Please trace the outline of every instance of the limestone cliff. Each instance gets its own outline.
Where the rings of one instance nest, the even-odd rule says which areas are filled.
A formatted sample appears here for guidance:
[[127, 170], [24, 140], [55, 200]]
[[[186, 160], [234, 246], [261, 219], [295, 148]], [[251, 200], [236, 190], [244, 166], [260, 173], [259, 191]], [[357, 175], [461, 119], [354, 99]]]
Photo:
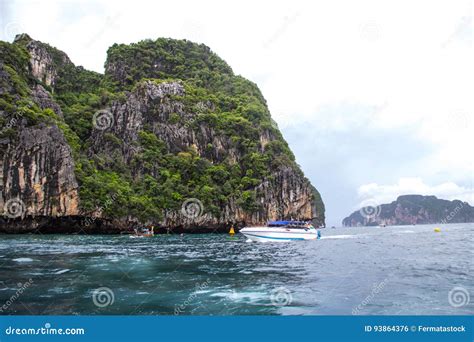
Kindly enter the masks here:
[[33, 127], [25, 127], [20, 131], [18, 140], [13, 143], [8, 144], [2, 159], [3, 165], [3, 198], [10, 199], [21, 199], [29, 209], [22, 214], [53, 216], [75, 215], [79, 213], [78, 208], [78, 186], [74, 172], [74, 163], [71, 154], [71, 150], [57, 126], [48, 126], [41, 124]]
[[314, 219], [317, 224], [324, 224], [324, 206], [318, 192], [304, 176], [277, 127], [271, 119], [264, 98], [254, 84], [234, 74], [228, 65], [204, 46], [185, 41], [166, 40], [146, 41], [130, 45], [115, 45], [109, 49], [105, 75], [100, 75], [75, 66], [64, 53], [24, 34], [18, 36], [13, 44], [2, 43], [0, 53], [0, 183], [1, 187], [0, 210], [4, 209], [4, 219], [0, 221], [0, 231], [33, 231], [37, 229], [45, 232], [66, 231], [95, 232], [117, 232], [141, 224], [152, 224], [177, 231], [225, 230], [231, 224], [260, 224], [273, 219]]
[[[29, 46], [31, 53], [29, 60], [22, 60], [21, 50], [16, 50], [17, 55], [8, 54], [2, 45], [0, 65], [0, 91], [2, 107], [0, 113], [2, 138], [0, 142], [0, 210], [8, 218], [31, 216], [54, 216], [77, 215], [79, 211], [78, 185], [74, 173], [74, 163], [71, 150], [58, 126], [39, 122], [35, 125], [28, 125], [31, 105], [35, 104], [40, 108], [52, 111], [62, 118], [61, 108], [41, 84], [32, 83], [28, 86], [24, 81], [22, 73], [50, 84], [54, 83], [54, 69], [51, 63], [51, 58], [37, 42], [31, 41]], [[14, 65], [13, 58], [25, 65]], [[25, 102], [20, 108], [15, 105], [23, 101]]]

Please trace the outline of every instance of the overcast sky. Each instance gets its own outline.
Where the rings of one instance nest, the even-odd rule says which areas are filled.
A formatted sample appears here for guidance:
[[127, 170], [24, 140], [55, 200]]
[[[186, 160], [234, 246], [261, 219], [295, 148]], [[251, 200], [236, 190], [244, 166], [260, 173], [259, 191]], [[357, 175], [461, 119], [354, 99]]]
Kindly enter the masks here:
[[11, 41], [16, 33], [25, 32], [66, 52], [75, 64], [102, 73], [107, 48], [114, 43], [130, 43], [144, 39], [161, 37], [184, 38], [207, 45], [230, 64], [235, 72], [257, 83], [266, 98], [273, 117], [278, 123], [305, 173], [320, 191], [326, 204], [328, 225], [340, 225], [343, 218], [366, 203], [385, 203], [395, 200], [398, 195], [411, 193], [428, 194], [448, 199], [460, 199], [474, 204], [473, 182], [474, 168], [473, 92], [472, 1], [255, 1], [67, 1], [22, 1], [0, 0], [1, 39]]

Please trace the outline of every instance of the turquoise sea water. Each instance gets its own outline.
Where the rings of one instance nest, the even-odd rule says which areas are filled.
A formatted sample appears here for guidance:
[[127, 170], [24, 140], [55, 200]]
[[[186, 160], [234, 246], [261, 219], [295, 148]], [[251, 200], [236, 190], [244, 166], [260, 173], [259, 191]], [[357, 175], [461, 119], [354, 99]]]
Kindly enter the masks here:
[[[250, 243], [241, 233], [232, 239], [225, 235], [212, 234], [194, 235], [163, 235], [150, 238], [131, 238], [127, 236], [34, 235], [0, 235], [0, 314], [118, 314], [215, 315], [260, 314], [292, 315], [309, 314], [430, 314], [453, 315], [474, 313], [474, 289], [473, 268], [474, 224], [432, 225], [377, 228], [349, 228], [323, 229], [321, 240], [283, 243]], [[440, 234], [433, 231], [438, 226], [442, 228]]]

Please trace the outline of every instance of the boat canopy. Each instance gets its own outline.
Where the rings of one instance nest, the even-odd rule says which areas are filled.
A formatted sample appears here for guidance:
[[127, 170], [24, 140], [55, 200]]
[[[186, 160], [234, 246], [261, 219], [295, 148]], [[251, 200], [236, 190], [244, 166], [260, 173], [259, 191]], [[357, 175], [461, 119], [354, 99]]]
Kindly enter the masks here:
[[304, 221], [268, 221], [268, 226], [272, 227], [281, 226], [304, 226], [308, 223]]

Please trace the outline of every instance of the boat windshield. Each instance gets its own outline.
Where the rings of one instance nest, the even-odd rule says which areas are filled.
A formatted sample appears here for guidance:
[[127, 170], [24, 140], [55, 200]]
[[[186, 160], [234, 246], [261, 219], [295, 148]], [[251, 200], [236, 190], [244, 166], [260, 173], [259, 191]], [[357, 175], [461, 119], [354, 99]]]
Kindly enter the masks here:
[[278, 227], [297, 228], [309, 228], [313, 226], [308, 222], [302, 221], [269, 221], [268, 224], [269, 227]]

